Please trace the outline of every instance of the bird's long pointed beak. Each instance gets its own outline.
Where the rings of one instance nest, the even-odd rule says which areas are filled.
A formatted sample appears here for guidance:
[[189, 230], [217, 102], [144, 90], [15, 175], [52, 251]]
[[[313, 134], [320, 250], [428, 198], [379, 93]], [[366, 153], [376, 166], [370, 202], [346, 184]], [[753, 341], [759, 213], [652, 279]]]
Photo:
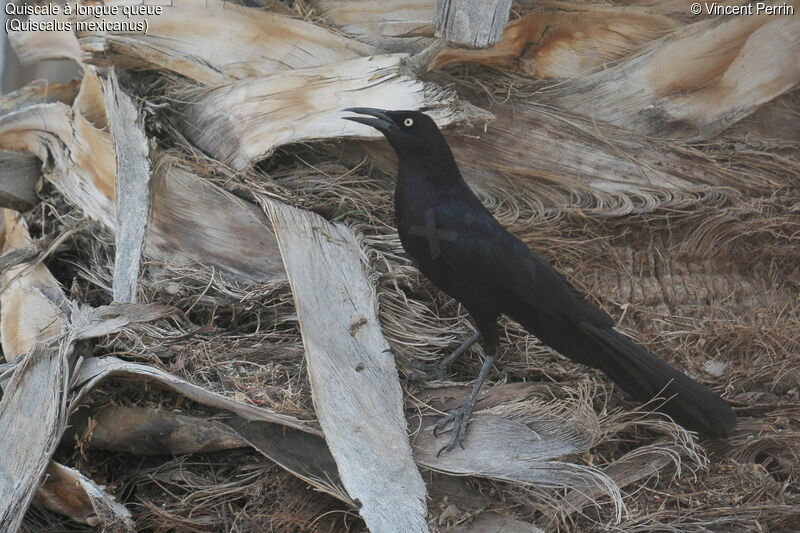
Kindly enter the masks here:
[[393, 121], [383, 110], [372, 108], [355, 107], [343, 109], [344, 112], [348, 112], [357, 113], [363, 115], [367, 115], [375, 118], [359, 117], [343, 117], [344, 119], [356, 122], [370, 126], [384, 133], [398, 126]]

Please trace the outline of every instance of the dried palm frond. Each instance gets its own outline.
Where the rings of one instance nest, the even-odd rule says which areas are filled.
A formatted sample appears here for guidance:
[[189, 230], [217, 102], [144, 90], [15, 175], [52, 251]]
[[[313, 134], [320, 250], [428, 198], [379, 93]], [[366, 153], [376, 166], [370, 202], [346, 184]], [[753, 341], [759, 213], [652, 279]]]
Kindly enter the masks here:
[[537, 78], [577, 78], [594, 72], [635, 51], [646, 43], [659, 38], [679, 26], [680, 21], [657, 10], [598, 4], [578, 4], [567, 2], [543, 2], [507, 26], [501, 42], [485, 50], [469, 50], [458, 48], [448, 48], [438, 54], [432, 65], [432, 69], [458, 63], [476, 63]]
[[443, 126], [463, 122], [485, 120], [490, 116], [467, 103], [458, 101], [451, 90], [415, 78], [403, 64], [404, 55], [382, 55], [362, 58], [309, 69], [301, 69], [264, 78], [241, 81], [208, 89], [187, 91], [181, 99], [188, 102], [178, 116], [179, 127], [187, 138], [210, 155], [240, 171], [268, 156], [279, 146], [291, 143], [340, 137], [361, 137], [374, 138], [381, 134], [363, 125], [342, 120], [342, 110], [351, 107], [375, 107], [391, 101], [397, 109], [423, 109]]
[[794, 16], [772, 16], [763, 14], [700, 21], [681, 28], [660, 39], [651, 42], [632, 57], [611, 68], [559, 85], [548, 101], [567, 110], [585, 115], [595, 120], [619, 125], [633, 131], [652, 136], [696, 140], [707, 140], [754, 111], [758, 106], [795, 88], [800, 82], [800, 67], [794, 59], [800, 51], [800, 19]]
[[[285, 276], [278, 256], [277, 245], [264, 216], [257, 209], [181, 166], [171, 156], [157, 154], [152, 163], [154, 196], [146, 231], [145, 254], [161, 260], [183, 263], [205, 262], [243, 279], [281, 279]], [[0, 142], [6, 149], [34, 153], [45, 163], [45, 176], [69, 200], [82, 209], [87, 216], [100, 222], [113, 231], [119, 231], [115, 205], [117, 161], [112, 136], [109, 130], [103, 90], [99, 77], [92, 70], [84, 76], [80, 91], [71, 106], [60, 102], [31, 105], [5, 115], [0, 120]]]

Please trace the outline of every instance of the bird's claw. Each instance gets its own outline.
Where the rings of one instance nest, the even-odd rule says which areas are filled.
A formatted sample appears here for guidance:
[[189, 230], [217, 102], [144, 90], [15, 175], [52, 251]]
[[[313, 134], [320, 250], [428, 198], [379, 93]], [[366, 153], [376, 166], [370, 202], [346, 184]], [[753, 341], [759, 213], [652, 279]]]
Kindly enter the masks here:
[[455, 447], [456, 443], [464, 450], [463, 441], [465, 437], [468, 421], [464, 415], [464, 410], [463, 406], [452, 411], [440, 419], [433, 428], [433, 433], [434, 437], [438, 437], [438, 433], [451, 422], [453, 423], [452, 434], [450, 439], [447, 444], [440, 449], [437, 453], [437, 458], [445, 450], [450, 451]]
[[405, 383], [427, 381], [434, 379], [443, 379], [446, 375], [446, 367], [440, 364], [436, 364], [430, 367], [399, 354], [390, 349], [386, 349], [383, 353], [389, 353], [398, 361], [402, 364], [415, 370], [407, 375], [404, 379]]
[[446, 376], [446, 368], [441, 365], [437, 364], [422, 371], [417, 370], [406, 375], [405, 380], [406, 383], [428, 381], [439, 379], [444, 379]]

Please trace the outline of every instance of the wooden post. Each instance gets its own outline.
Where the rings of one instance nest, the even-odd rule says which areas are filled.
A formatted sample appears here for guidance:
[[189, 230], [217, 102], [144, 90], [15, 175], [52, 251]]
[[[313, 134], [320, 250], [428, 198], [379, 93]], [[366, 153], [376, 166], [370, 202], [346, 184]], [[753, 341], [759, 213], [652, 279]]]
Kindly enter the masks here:
[[472, 48], [486, 48], [498, 43], [502, 37], [504, 29], [508, 21], [512, 0], [437, 0], [433, 20], [437, 36], [442, 38], [451, 43]]

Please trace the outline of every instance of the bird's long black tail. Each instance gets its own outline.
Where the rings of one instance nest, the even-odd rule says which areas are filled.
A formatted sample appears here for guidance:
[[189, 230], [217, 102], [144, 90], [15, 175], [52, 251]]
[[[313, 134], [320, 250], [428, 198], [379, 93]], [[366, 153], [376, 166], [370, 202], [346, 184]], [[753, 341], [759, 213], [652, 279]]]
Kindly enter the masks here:
[[627, 393], [645, 402], [657, 396], [667, 400], [659, 409], [671, 416], [676, 422], [689, 429], [710, 437], [719, 438], [728, 436], [736, 426], [736, 415], [726, 401], [707, 388], [658, 358], [613, 328], [603, 328], [585, 322], [578, 325], [579, 329], [595, 342], [602, 352], [603, 357], [591, 364], [604, 372]]
[[663, 397], [659, 409], [669, 415], [682, 426], [706, 436], [717, 438], [728, 436], [736, 426], [736, 415], [726, 401], [707, 388], [655, 356], [626, 336], [610, 327], [599, 326], [589, 322], [576, 323], [542, 315], [522, 315], [519, 321], [543, 342], [573, 360], [601, 370], [616, 383], [623, 391], [644, 402]]

